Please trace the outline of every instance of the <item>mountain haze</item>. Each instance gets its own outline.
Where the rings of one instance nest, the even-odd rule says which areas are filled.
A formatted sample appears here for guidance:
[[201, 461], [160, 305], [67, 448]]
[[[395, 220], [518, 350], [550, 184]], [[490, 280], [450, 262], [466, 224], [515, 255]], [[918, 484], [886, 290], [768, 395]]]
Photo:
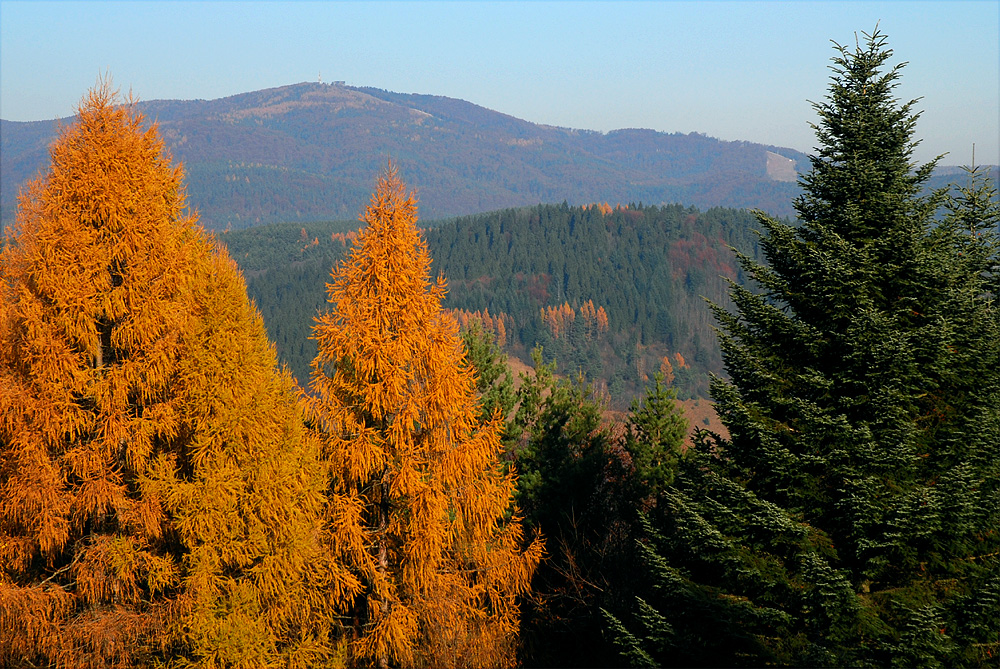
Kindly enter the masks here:
[[[806, 156], [794, 150], [745, 142], [726, 142], [695, 133], [682, 135], [627, 128], [606, 133], [538, 125], [461, 100], [438, 96], [406, 94], [340, 84], [303, 83], [210, 100], [140, 102], [138, 107], [149, 119], [157, 121], [169, 151], [185, 165], [189, 199], [209, 229], [240, 228], [271, 222], [355, 218], [366, 202], [375, 175], [390, 157], [399, 164], [404, 179], [418, 189], [422, 217], [440, 218], [545, 202], [682, 203], [705, 208], [713, 206], [758, 207], [779, 215], [790, 215], [796, 169], [806, 169]], [[48, 145], [56, 134], [59, 121], [3, 122], [1, 199], [4, 220], [12, 217], [19, 186], [46, 165]]]

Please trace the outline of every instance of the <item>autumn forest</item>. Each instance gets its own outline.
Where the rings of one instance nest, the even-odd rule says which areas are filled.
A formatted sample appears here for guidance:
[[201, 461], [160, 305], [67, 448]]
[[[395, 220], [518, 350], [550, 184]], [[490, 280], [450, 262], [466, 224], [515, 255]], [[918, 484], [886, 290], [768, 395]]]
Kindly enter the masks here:
[[[515, 667], [698, 666], [991, 667], [1000, 662], [1000, 204], [989, 174], [974, 165], [946, 189], [928, 188], [934, 165], [913, 162], [919, 113], [893, 96], [904, 70], [877, 29], [853, 47], [835, 47], [828, 96], [816, 104], [818, 153], [800, 178], [793, 219], [745, 210], [645, 203], [553, 203], [467, 216], [425, 230], [402, 164], [385, 159], [357, 225], [268, 226], [215, 234], [205, 231], [186, 199], [188, 179], [166, 150], [158, 129], [105, 79], [89, 92], [50, 148], [48, 169], [21, 189], [15, 221], [0, 242], [0, 667]], [[679, 400], [712, 398], [715, 419], [693, 424]]]

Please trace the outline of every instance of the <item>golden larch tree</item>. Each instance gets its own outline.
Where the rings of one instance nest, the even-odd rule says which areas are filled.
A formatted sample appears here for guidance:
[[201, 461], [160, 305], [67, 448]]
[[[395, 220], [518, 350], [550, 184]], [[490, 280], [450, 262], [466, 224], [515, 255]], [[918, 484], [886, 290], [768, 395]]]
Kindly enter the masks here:
[[430, 254], [416, 226], [416, 203], [391, 165], [379, 181], [362, 220], [366, 223], [348, 257], [333, 275], [327, 294], [334, 309], [318, 318], [314, 336], [320, 350], [313, 364], [311, 415], [324, 441], [332, 472], [331, 515], [338, 553], [352, 564], [363, 587], [350, 612], [356, 628], [351, 648], [353, 662], [386, 666], [505, 666], [513, 664], [519, 622], [517, 598], [526, 591], [544, 549], [539, 538], [525, 548], [521, 522], [512, 502], [516, 478], [500, 464], [501, 417], [479, 424], [474, 372], [467, 363], [455, 319], [441, 309], [445, 280], [430, 281]]
[[234, 264], [186, 213], [180, 168], [172, 166], [156, 131], [104, 81], [83, 100], [75, 123], [63, 129], [51, 149], [51, 169], [21, 192], [17, 220], [0, 257], [0, 656], [14, 666], [111, 667], [161, 665], [242, 666], [313, 666], [330, 657], [331, 615], [338, 591], [345, 598], [357, 587], [352, 575], [332, 564], [324, 547], [326, 469], [318, 441], [305, 432], [295, 381], [279, 370], [260, 317]]

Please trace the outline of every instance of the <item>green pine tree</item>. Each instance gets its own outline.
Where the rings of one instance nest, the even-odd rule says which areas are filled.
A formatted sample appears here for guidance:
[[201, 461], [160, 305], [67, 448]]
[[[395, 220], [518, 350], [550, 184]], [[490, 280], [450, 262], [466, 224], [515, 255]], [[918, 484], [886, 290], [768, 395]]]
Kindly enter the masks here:
[[625, 440], [625, 447], [631, 457], [635, 472], [634, 478], [638, 488], [637, 493], [640, 498], [654, 499], [675, 479], [678, 460], [688, 428], [688, 423], [683, 414], [683, 410], [676, 402], [676, 390], [668, 388], [662, 371], [654, 374], [654, 382], [642, 399], [634, 402], [631, 408]]
[[[476, 370], [476, 390], [479, 395], [480, 411], [480, 421], [486, 421], [497, 411], [505, 420], [510, 417], [517, 401], [514, 385], [513, 373], [505, 355], [496, 342], [493, 333], [483, 327], [481, 321], [472, 321], [461, 333], [462, 342], [465, 347], [469, 363]], [[505, 422], [502, 438], [506, 450], [510, 451], [513, 443], [519, 435], [513, 434], [511, 422]]]
[[704, 444], [680, 457], [675, 479], [639, 523], [638, 560], [642, 576], [631, 613], [604, 611], [607, 633], [629, 665], [678, 666], [805, 666], [862, 665], [848, 648], [831, 648], [830, 638], [849, 639], [862, 617], [849, 584], [830, 566], [831, 544], [824, 534], [716, 472], [713, 458]]
[[[732, 384], [716, 383], [713, 392], [733, 439], [720, 443], [722, 470], [754, 493], [785, 508], [828, 533], [837, 552], [831, 562], [885, 626], [878, 632], [858, 631], [859, 659], [925, 665], [966, 661], [983, 639], [965, 636], [947, 609], [964, 599], [996, 561], [997, 536], [987, 536], [996, 525], [997, 419], [999, 369], [997, 321], [983, 271], [962, 254], [969, 245], [984, 246], [959, 229], [956, 212], [940, 227], [934, 218], [944, 194], [919, 195], [936, 162], [921, 166], [913, 164], [914, 100], [901, 105], [893, 96], [902, 65], [885, 68], [892, 53], [877, 30], [853, 51], [839, 46], [828, 101], [817, 105], [820, 149], [802, 183], [805, 192], [796, 203], [799, 226], [787, 225], [761, 214], [767, 267], [744, 260], [744, 268], [764, 287], [760, 294], [733, 287], [738, 315], [718, 312], [723, 332], [721, 340]], [[914, 646], [911, 628], [941, 636], [940, 643]], [[956, 209], [977, 216], [959, 202]]]
[[[715, 308], [729, 381], [716, 380], [711, 391], [731, 438], [705, 437], [693, 458], [700, 463], [668, 490], [657, 530], [667, 544], [654, 542], [667, 564], [701, 587], [722, 587], [717, 597], [739, 597], [789, 616], [777, 626], [762, 628], [750, 617], [738, 620], [731, 634], [755, 642], [721, 661], [732, 665], [761, 662], [895, 666], [987, 666], [998, 658], [1000, 549], [1000, 469], [1000, 337], [996, 303], [996, 210], [988, 185], [976, 180], [950, 201], [945, 193], [920, 194], [936, 163], [914, 164], [915, 100], [901, 104], [893, 95], [903, 65], [887, 66], [892, 52], [877, 29], [853, 50], [838, 45], [827, 101], [817, 104], [819, 150], [796, 204], [798, 222], [792, 226], [759, 213], [766, 265], [741, 256], [742, 268], [761, 286], [758, 292], [732, 285], [735, 314]], [[722, 574], [699, 571], [695, 566], [715, 545], [754, 564], [758, 575], [738, 558], [719, 563]], [[704, 532], [704, 540], [677, 531], [684, 518]], [[790, 543], [781, 538], [796, 523], [805, 539]], [[698, 477], [719, 477], [714, 488]]]

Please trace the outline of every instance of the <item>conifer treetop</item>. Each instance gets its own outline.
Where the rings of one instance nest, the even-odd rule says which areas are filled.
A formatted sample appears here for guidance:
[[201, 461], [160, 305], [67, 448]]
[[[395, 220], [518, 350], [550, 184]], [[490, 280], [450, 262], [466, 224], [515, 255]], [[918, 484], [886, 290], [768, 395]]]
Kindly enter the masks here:
[[887, 66], [894, 53], [887, 46], [887, 38], [877, 27], [871, 34], [863, 33], [864, 42], [856, 42], [854, 50], [833, 41], [837, 54], [832, 60], [829, 92], [826, 101], [813, 104], [820, 123], [809, 125], [815, 130], [818, 142], [817, 154], [811, 157], [812, 171], [800, 179], [804, 192], [794, 203], [800, 219], [807, 225], [824, 227], [852, 242], [878, 237], [887, 228], [904, 225], [915, 211], [926, 214], [930, 205], [917, 198], [921, 187], [929, 177], [939, 158], [919, 167], [912, 161], [912, 154], [919, 141], [913, 138], [920, 112], [913, 111], [920, 98], [901, 103], [894, 95], [905, 62]]

